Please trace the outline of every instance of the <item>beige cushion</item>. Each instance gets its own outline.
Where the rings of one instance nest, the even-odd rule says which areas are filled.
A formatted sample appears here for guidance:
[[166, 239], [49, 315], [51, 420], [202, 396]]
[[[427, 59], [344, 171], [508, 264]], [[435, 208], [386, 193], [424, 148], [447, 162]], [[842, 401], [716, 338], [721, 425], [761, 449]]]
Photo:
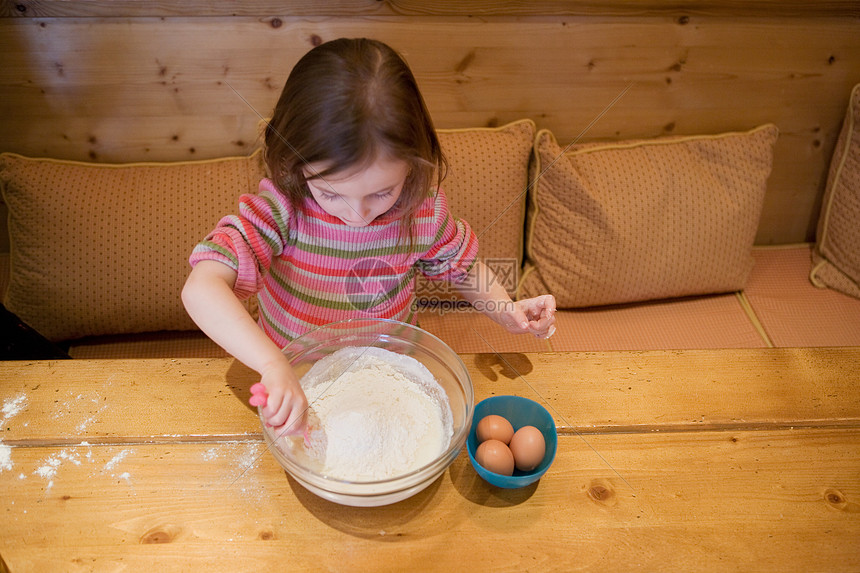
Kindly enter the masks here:
[[772, 161], [772, 149], [779, 131], [771, 124], [747, 132], [705, 136], [684, 136], [627, 142], [581, 144], [562, 150], [550, 132], [543, 130], [536, 136], [534, 173], [539, 175], [530, 194], [526, 268], [517, 293], [521, 298], [552, 292], [560, 307], [581, 307], [741, 290], [753, 265], [751, 253]]
[[847, 112], [831, 163], [817, 233], [817, 241], [813, 254], [813, 266], [810, 277], [815, 286], [829, 287], [860, 299], [860, 83], [852, 91]]
[[[442, 185], [449, 200], [452, 212], [469, 223], [479, 238], [479, 258], [495, 270], [499, 279], [512, 296], [515, 292], [519, 269], [522, 263], [528, 167], [536, 128], [532, 121], [525, 119], [496, 128], [482, 128], [439, 130], [440, 143], [449, 163], [449, 171]], [[416, 293], [418, 297], [449, 299], [453, 290], [447, 283], [427, 280], [419, 276]]]
[[118, 165], [98, 164], [31, 158], [5, 153], [0, 156], [0, 179], [9, 214], [11, 272], [5, 302], [8, 309], [52, 341], [93, 335], [194, 329], [180, 301], [180, 291], [190, 268], [186, 260], [195, 244], [214, 227], [222, 215], [235, 211], [237, 198], [242, 192], [255, 192], [263, 172], [260, 154], [206, 161], [165, 164], [145, 163]]

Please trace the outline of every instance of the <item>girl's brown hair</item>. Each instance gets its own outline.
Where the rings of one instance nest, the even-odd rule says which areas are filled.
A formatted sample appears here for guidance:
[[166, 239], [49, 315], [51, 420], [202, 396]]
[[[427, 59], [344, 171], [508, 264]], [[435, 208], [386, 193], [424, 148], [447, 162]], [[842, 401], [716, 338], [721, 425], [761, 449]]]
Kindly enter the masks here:
[[[428, 111], [411, 70], [399, 54], [384, 43], [369, 39], [344, 39], [322, 43], [303, 56], [291, 71], [265, 131], [265, 159], [274, 182], [296, 207], [310, 194], [305, 183], [309, 178], [323, 178], [346, 169], [364, 166], [383, 156], [406, 161], [410, 169], [396, 206], [401, 224], [401, 236], [411, 238], [411, 225], [415, 211], [444, 177], [447, 165]], [[330, 166], [308, 177], [305, 173], [306, 164], [320, 164]]]

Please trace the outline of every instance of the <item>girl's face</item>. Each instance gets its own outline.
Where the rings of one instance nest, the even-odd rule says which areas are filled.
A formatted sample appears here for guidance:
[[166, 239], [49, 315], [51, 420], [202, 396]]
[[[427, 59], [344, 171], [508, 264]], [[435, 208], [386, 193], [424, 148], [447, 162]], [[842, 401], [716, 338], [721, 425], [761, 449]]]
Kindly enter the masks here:
[[[353, 170], [349, 169], [321, 178], [312, 178], [307, 181], [307, 185], [314, 199], [327, 213], [338, 218], [348, 226], [363, 227], [392, 208], [399, 198], [409, 171], [409, 165], [403, 160], [380, 158], [364, 168]], [[311, 164], [305, 171], [305, 176], [310, 177], [326, 168], [326, 164]]]

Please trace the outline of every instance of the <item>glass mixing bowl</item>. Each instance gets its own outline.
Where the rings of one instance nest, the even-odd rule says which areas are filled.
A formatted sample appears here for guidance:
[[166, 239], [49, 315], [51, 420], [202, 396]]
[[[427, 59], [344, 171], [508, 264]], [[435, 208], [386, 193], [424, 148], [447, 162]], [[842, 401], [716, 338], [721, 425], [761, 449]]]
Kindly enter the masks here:
[[471, 426], [474, 403], [474, 393], [470, 375], [461, 359], [450, 347], [433, 335], [415, 326], [393, 320], [377, 319], [353, 319], [322, 326], [299, 337], [282, 349], [300, 378], [319, 360], [347, 347], [377, 347], [414, 358], [427, 368], [445, 392], [451, 409], [453, 433], [448, 446], [436, 459], [409, 473], [377, 481], [349, 481], [325, 475], [320, 462], [296, 453], [274, 434], [272, 429], [262, 423], [264, 437], [270, 450], [283, 468], [301, 485], [318, 496], [336, 503], [353, 506], [380, 506], [406, 499], [427, 487], [443, 473], [459, 454], [465, 443]]

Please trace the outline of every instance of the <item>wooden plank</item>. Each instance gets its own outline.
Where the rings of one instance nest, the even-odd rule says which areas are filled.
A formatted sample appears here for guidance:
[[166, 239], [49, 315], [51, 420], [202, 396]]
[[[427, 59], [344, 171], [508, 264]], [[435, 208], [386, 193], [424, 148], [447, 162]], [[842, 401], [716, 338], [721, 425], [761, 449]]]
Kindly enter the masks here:
[[856, 570], [860, 565], [856, 542], [860, 534], [859, 429], [592, 436], [588, 445], [577, 437], [562, 437], [557, 460], [542, 480], [523, 490], [497, 490], [479, 479], [463, 454], [428, 490], [398, 504], [379, 508], [348, 508], [324, 502], [285, 476], [261, 442], [12, 448], [10, 470], [0, 472], [0, 501], [4, 522], [0, 550], [10, 570], [106, 570], [116, 568], [180, 571], [207, 566], [211, 571], [264, 570], [277, 563], [279, 570], [472, 570], [717, 571]]
[[815, 349], [782, 349], [749, 350], [616, 352], [591, 353], [481, 354], [464, 358], [477, 382], [477, 401], [489, 390], [494, 394], [512, 393], [535, 399], [549, 406], [562, 432], [640, 432], [688, 430], [698, 428], [727, 429], [792, 425], [826, 426], [835, 425], [856, 426], [860, 420], [860, 394], [857, 390], [860, 374], [856, 369], [860, 350], [853, 348]]
[[[477, 402], [492, 395], [515, 394], [546, 404], [555, 417], [559, 431], [566, 433], [683, 431], [698, 429], [740, 430], [751, 428], [814, 427], [857, 427], [860, 423], [860, 374], [855, 367], [860, 360], [860, 348], [783, 349], [582, 353], [486, 354], [462, 356], [472, 377]], [[181, 359], [173, 360], [91, 360], [0, 364], [0, 399], [4, 405], [18, 400], [19, 414], [0, 423], [5, 444], [52, 444], [166, 442], [256, 437], [260, 433], [259, 419], [247, 403], [250, 386], [257, 381], [256, 374], [232, 359]], [[48, 421], [24, 425], [23, 419]]]
[[262, 14], [285, 14], [307, 16], [328, 16], [351, 17], [386, 14], [432, 17], [446, 16], [469, 17], [521, 17], [599, 15], [620, 16], [665, 14], [688, 15], [769, 16], [827, 16], [847, 17], [860, 15], [860, 10], [852, 0], [830, 0], [822, 3], [805, 0], [702, 0], [680, 3], [675, 0], [652, 0], [645, 2], [634, 0], [546, 0], [525, 2], [521, 0], [473, 0], [454, 2], [415, 0], [389, 0], [385, 2], [373, 0], [316, 2], [305, 0], [291, 0], [287, 2], [260, 0], [237, 2], [226, 0], [199, 2], [175, 2], [124, 0], [3, 0], [0, 4], [0, 17], [12, 18], [61, 17], [175, 17], [250, 16]]
[[[52, 443], [75, 444], [85, 441], [91, 443], [121, 443], [187, 440], [196, 436], [203, 440], [260, 436], [260, 423], [255, 410], [248, 405], [250, 386], [260, 379], [254, 372], [232, 359], [161, 360], [86, 360], [33, 362], [8, 362], [0, 364], [0, 394], [4, 404], [16, 404], [17, 416], [4, 418], [2, 440], [7, 444], [25, 443], [37, 444]], [[23, 419], [41, 420], [45, 423], [22, 424]]]
[[509, 16], [525, 17], [534, 16], [579, 16], [583, 15], [628, 16], [677, 15], [681, 17], [690, 15], [751, 16], [812, 16], [821, 15], [860, 16], [860, 7], [847, 0], [819, 3], [806, 0], [756, 0], [752, 1], [732, 0], [698, 0], [690, 2], [678, 2], [674, 0], [661, 0], [641, 2], [636, 0], [544, 0], [540, 1], [526, 0], [472, 0], [464, 2], [427, 2], [423, 0], [390, 0], [399, 13], [429, 16], [433, 15], [482, 17]]
[[287, 1], [259, 0], [236, 2], [232, 0], [208, 0], [204, 2], [178, 2], [126, 0], [77, 0], [70, 2], [63, 0], [1, 0], [0, 5], [0, 18], [111, 18], [172, 17], [225, 17], [273, 15], [359, 17], [390, 13], [386, 3], [373, 0], [335, 0], [324, 2], [316, 2], [312, 0], [291, 0]]
[[[702, 17], [680, 22], [674, 17], [489, 19], [432, 17], [372, 18], [304, 18], [293, 16], [278, 21], [246, 17], [94, 19], [0, 19], [0, 100], [7, 119], [0, 126], [0, 149], [21, 154], [109, 162], [182, 160], [248, 153], [256, 140], [259, 115], [268, 115], [292, 64], [315, 43], [341, 36], [376, 36], [403, 51], [415, 71], [438, 127], [484, 126], [529, 117], [567, 143], [582, 135], [584, 140], [641, 138], [670, 134], [719, 133], [774, 121], [781, 131], [757, 243], [762, 244], [812, 241], [824, 181], [851, 87], [860, 79], [860, 26], [859, 20]], [[605, 106], [631, 84], [629, 92], [608, 111]]]
[[[599, 81], [615, 83], [655, 81], [665, 93], [676, 95], [678, 106], [697, 107], [709, 96], [711, 104], [727, 105], [727, 101], [713, 97], [713, 84], [736, 82], [746, 90], [744, 82], [795, 81], [806, 104], [817, 95], [807, 84], [853, 69], [857, 59], [849, 51], [857, 46], [857, 23], [819, 20], [794, 25], [764, 20], [733, 22], [712, 19], [697, 26], [681, 26], [664, 19], [601, 22], [583, 21], [561, 26], [554, 22], [496, 23], [442, 22], [407, 22], [386, 26], [371, 22], [309, 21], [294, 18], [278, 28], [250, 19], [219, 20], [105, 21], [96, 26], [84, 21], [36, 23], [30, 22], [2, 22], [0, 40], [5, 64], [0, 73], [4, 89], [16, 88], [37, 96], [39, 89], [67, 90], [66, 96], [76, 95], [74, 89], [110, 88], [135, 93], [127, 84], [151, 86], [141, 102], [161, 91], [172, 94], [185, 85], [214, 86], [226, 78], [253, 95], [261, 88], [278, 93], [293, 63], [317, 41], [352, 34], [373, 34], [401, 49], [418, 75], [452, 89], [467, 89], [505, 80], [511, 88], [535, 90], [534, 96], [543, 99], [543, 87], [566, 87], [568, 96], [579, 87], [568, 82], [573, 77], [583, 78], [587, 89]], [[756, 103], [789, 104], [797, 96], [758, 86]], [[449, 41], [432, 52], [421, 48], [416, 37], [445, 32]], [[785, 44], [788, 53], [750, 52], [751, 48]], [[98, 110], [99, 103], [80, 98], [81, 110]], [[538, 53], [524, 48], [541, 37], [541, 49]], [[123, 102], [119, 91], [103, 107]], [[790, 47], [800, 36], [808, 42], [802, 47]], [[195, 52], [182, 49], [191, 43], [202, 47]], [[222, 36], [217, 44], [210, 43], [213, 32]], [[518, 73], [516, 83], [504, 74]], [[537, 86], [528, 84], [538, 78], [543, 82]], [[425, 92], [433, 89], [421, 82]]]

